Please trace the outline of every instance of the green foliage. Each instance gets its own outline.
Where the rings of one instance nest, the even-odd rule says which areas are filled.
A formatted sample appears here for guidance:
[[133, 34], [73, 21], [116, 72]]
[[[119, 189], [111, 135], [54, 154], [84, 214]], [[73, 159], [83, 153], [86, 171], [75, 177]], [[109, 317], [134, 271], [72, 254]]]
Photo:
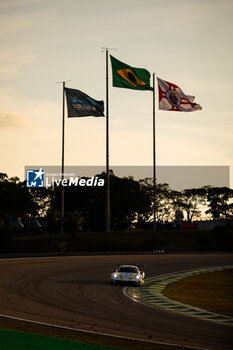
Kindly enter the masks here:
[[217, 188], [219, 187], [208, 188], [207, 197], [209, 209], [206, 212], [206, 214], [211, 214], [214, 219], [224, 219], [233, 218], [233, 190], [229, 188], [225, 187]]
[[12, 249], [8, 252], [23, 253], [31, 253], [48, 252], [52, 253], [87, 252], [143, 252], [151, 252], [164, 249], [165, 253], [172, 252], [198, 252], [215, 251], [231, 252], [233, 249], [233, 234], [232, 230], [227, 231], [218, 229], [220, 231], [199, 231], [185, 232], [163, 231], [162, 232], [156, 231], [132, 231], [100, 232], [80, 232], [77, 234], [65, 234], [43, 235], [23, 237], [17, 237], [12, 239]]
[[[147, 220], [151, 212], [151, 207], [150, 196], [139, 183], [131, 177], [118, 178], [113, 172], [110, 172], [110, 196], [111, 218], [112, 228], [116, 230], [119, 229], [127, 229], [131, 227], [133, 222], [139, 217], [143, 221]], [[75, 229], [75, 232], [82, 230], [82, 229], [87, 231], [104, 230], [105, 226], [105, 187], [90, 187], [73, 186], [64, 188], [65, 207], [66, 217], [66, 227], [70, 232]], [[60, 187], [56, 187], [51, 200], [51, 207], [58, 211], [60, 210], [61, 192]], [[100, 178], [105, 179], [105, 173], [97, 175]]]
[[205, 205], [206, 203], [206, 188], [204, 187], [202, 188], [186, 189], [182, 191], [179, 192], [177, 191], [173, 193], [173, 203], [175, 207], [183, 209], [186, 212], [187, 216], [187, 221], [191, 221], [195, 219], [195, 220], [200, 218], [201, 214], [199, 207], [201, 205]]
[[[168, 184], [164, 183], [162, 184], [156, 184], [156, 221], [162, 221], [169, 220], [173, 219], [174, 215], [174, 204], [173, 206], [174, 198], [174, 194], [175, 192], [171, 190]], [[148, 193], [150, 200], [150, 209], [149, 213], [151, 217], [153, 213], [154, 191], [154, 187], [153, 180], [152, 178], [146, 178], [139, 181], [140, 184], [142, 189]], [[147, 220], [148, 218], [148, 213], [147, 215]]]
[[58, 232], [59, 228], [60, 219], [60, 215], [59, 211], [50, 207], [47, 212], [45, 218], [46, 232], [49, 234]]
[[84, 226], [85, 220], [83, 216], [79, 213], [76, 211], [75, 211], [68, 214], [66, 220], [66, 228], [67, 232], [71, 232], [73, 233], [77, 232], [82, 231]]
[[[17, 177], [8, 178], [7, 174], [0, 172], [0, 224], [9, 227], [9, 220], [20, 218], [24, 223], [38, 217], [43, 217], [47, 234], [53, 234], [59, 232], [60, 224], [61, 192], [61, 187], [27, 189], [25, 182], [21, 182]], [[187, 221], [192, 221], [201, 217], [200, 206], [208, 206], [207, 214], [215, 219], [229, 219], [233, 217], [233, 190], [225, 187], [221, 188], [204, 187], [177, 191], [171, 190], [168, 184], [156, 184], [156, 222], [175, 221], [175, 210], [182, 210], [186, 212]], [[152, 220], [154, 203], [154, 187], [152, 178], [147, 178], [137, 181], [132, 177], [118, 177], [110, 170], [110, 204], [111, 226], [112, 230], [146, 229]], [[105, 231], [105, 186], [70, 186], [64, 188], [65, 208], [65, 232], [74, 233], [84, 231]], [[96, 174], [101, 179], [105, 179], [106, 173]]]
[[0, 207], [0, 216], [7, 227], [10, 219], [29, 217], [36, 217], [39, 208], [32, 195], [29, 189], [27, 189], [24, 182], [20, 182], [17, 177], [12, 178], [8, 178], [6, 174], [0, 174], [0, 192], [1, 196]]

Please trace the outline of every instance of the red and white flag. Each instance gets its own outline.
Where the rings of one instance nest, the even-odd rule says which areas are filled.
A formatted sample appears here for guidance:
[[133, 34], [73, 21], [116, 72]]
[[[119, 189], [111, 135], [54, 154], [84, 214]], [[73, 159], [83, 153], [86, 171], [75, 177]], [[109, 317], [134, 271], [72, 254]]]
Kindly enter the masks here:
[[159, 98], [159, 109], [161, 110], [174, 111], [183, 111], [187, 112], [199, 110], [202, 110], [202, 107], [200, 105], [193, 102], [195, 98], [194, 96], [189, 96], [184, 94], [184, 93], [178, 86], [174, 84], [161, 79], [157, 78], [158, 82]]

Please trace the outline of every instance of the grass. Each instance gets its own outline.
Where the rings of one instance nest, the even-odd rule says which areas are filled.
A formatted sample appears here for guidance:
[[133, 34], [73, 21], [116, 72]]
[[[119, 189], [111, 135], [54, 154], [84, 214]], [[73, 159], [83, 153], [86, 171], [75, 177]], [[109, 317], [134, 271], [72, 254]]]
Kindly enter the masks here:
[[171, 283], [163, 290], [163, 294], [172, 299], [174, 299], [186, 304], [199, 307], [206, 310], [229, 316], [233, 316], [233, 268], [228, 270], [215, 272], [205, 273], [196, 276], [185, 278], [179, 281]]
[[48, 252], [52, 253], [73, 252], [106, 252], [133, 251], [146, 251], [163, 250], [167, 252], [203, 252], [207, 251], [212, 252], [218, 251], [227, 252], [233, 251], [233, 230], [226, 230], [221, 228], [221, 230], [213, 231], [194, 231], [190, 232], [160, 231], [138, 231], [98, 232], [79, 232], [72, 235], [71, 233], [61, 234], [53, 234], [49, 235], [43, 234], [38, 235], [34, 234], [16, 237], [13, 237], [5, 242], [0, 236], [0, 253], [41, 253]]
[[110, 349], [115, 350], [112, 348], [108, 348], [92, 344], [87, 344], [74, 341], [66, 339], [44, 336], [46, 335], [41, 335], [28, 333], [9, 330], [4, 329], [0, 329], [0, 335], [1, 349], [4, 350], [32, 350], [30, 349], [37, 350], [64, 350], [62, 349], [71, 350], [80, 350], [84, 349], [91, 350], [106, 350]]

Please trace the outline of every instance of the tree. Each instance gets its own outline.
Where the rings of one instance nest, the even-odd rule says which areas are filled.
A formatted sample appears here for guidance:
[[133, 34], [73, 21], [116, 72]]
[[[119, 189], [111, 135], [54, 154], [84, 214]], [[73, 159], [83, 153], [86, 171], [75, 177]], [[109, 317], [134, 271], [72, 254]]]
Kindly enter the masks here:
[[[167, 220], [172, 220], [174, 216], [174, 208], [173, 203], [174, 195], [174, 191], [172, 191], [167, 183], [162, 183], [164, 184], [156, 184], [156, 221], [159, 222]], [[153, 213], [154, 189], [153, 178], [148, 177], [139, 181], [142, 187], [143, 186], [144, 186], [144, 190], [148, 192], [150, 197], [150, 220], [152, 220]]]
[[187, 221], [194, 221], [192, 220], [197, 219], [201, 217], [200, 205], [205, 205], [206, 203], [206, 189], [207, 188], [204, 187], [200, 188], [186, 189], [182, 191], [178, 191], [174, 192], [174, 206], [178, 209], [183, 209], [186, 213], [187, 217]]
[[149, 218], [151, 210], [151, 206], [150, 195], [146, 190], [146, 188], [132, 177], [131, 176], [127, 177], [120, 178], [112, 174], [110, 178], [111, 207], [111, 218], [113, 225], [114, 229], [123, 229], [130, 228], [133, 223], [137, 221], [141, 222], [145, 222]]
[[[140, 184], [131, 177], [127, 177], [121, 178], [114, 175], [113, 171], [110, 171], [110, 212], [112, 228], [120, 230], [130, 228], [132, 224], [139, 217], [143, 220], [147, 218], [150, 212], [150, 198], [148, 194]], [[64, 189], [65, 207], [65, 212], [67, 217], [76, 212], [84, 219], [83, 225], [83, 229], [92, 231], [97, 230], [105, 230], [105, 208], [106, 204], [105, 199], [105, 186], [83, 186], [69, 186]], [[51, 203], [51, 207], [60, 211], [60, 189], [58, 186], [54, 192]], [[102, 173], [95, 176], [100, 179], [105, 179], [106, 173]]]
[[[30, 194], [34, 203], [36, 204], [37, 208], [38, 215], [41, 217], [45, 217], [50, 207], [51, 199], [53, 195], [54, 189], [52, 188], [47, 188], [43, 187], [45, 188], [34, 188], [30, 189]], [[25, 186], [25, 181], [24, 184]]]
[[[105, 217], [103, 218], [105, 214], [105, 187], [99, 186], [76, 186], [72, 185], [64, 188], [64, 197], [65, 219], [65, 231], [66, 231], [71, 229], [70, 222], [78, 215], [83, 218], [82, 226], [84, 230], [89, 231], [100, 230], [105, 228]], [[61, 186], [59, 186], [54, 188], [51, 200], [50, 207], [60, 212], [61, 206]], [[97, 176], [100, 178], [104, 178], [103, 173]], [[72, 219], [72, 213], [76, 213]], [[85, 178], [86, 180], [89, 178]]]
[[68, 232], [75, 233], [83, 230], [84, 224], [85, 221], [83, 216], [79, 213], [76, 211], [70, 213], [69, 214], [66, 219], [66, 227]]
[[211, 214], [212, 218], [215, 219], [225, 219], [232, 218], [233, 216], [233, 190], [229, 188], [225, 187], [210, 187], [207, 191], [207, 197], [208, 205], [209, 209], [204, 213], [209, 214]]
[[47, 234], [57, 233], [59, 231], [60, 227], [59, 225], [60, 221], [60, 214], [57, 210], [50, 207], [47, 211], [46, 213], [45, 220], [46, 230]]
[[0, 176], [0, 194], [1, 198], [0, 203], [0, 215], [5, 225], [8, 226], [9, 220], [12, 219], [30, 217], [35, 217], [38, 213], [38, 209], [39, 209], [38, 205], [34, 200], [30, 190], [26, 187], [24, 182], [20, 182], [19, 178], [15, 177], [11, 178], [8, 178], [7, 174], [1, 173]]

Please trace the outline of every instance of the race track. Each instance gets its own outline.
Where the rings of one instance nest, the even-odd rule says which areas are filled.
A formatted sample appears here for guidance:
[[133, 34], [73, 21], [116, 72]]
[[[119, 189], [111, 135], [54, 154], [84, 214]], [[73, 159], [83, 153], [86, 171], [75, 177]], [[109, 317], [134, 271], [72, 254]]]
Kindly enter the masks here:
[[233, 263], [233, 254], [172, 254], [170, 255], [98, 256], [88, 256], [41, 258], [10, 259], [0, 260], [0, 314], [18, 317], [58, 325], [122, 336], [181, 345], [220, 350], [233, 348], [233, 331], [232, 327], [217, 324], [157, 309], [153, 309], [137, 303], [131, 300], [122, 294], [122, 286], [111, 286], [109, 282], [109, 276], [118, 263], [135, 264], [145, 264], [146, 278], [158, 275], [202, 267], [219, 266]]

